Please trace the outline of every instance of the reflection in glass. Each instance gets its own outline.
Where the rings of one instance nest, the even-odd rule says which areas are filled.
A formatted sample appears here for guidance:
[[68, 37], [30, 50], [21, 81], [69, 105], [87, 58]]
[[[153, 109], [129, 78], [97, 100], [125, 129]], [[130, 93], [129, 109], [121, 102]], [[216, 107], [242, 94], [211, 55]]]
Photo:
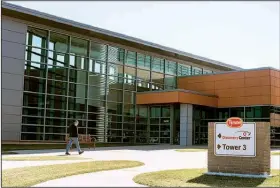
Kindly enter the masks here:
[[45, 96], [44, 94], [34, 93], [30, 93], [24, 92], [23, 97], [23, 106], [34, 107], [39, 107], [44, 108], [45, 100]]
[[[51, 31], [50, 34], [49, 44], [48, 48], [51, 50], [56, 52], [67, 53], [69, 48], [69, 37], [65, 35], [57, 33], [55, 33]], [[52, 53], [54, 54], [53, 51]]]
[[73, 54], [81, 56], [87, 56], [88, 54], [88, 41], [81, 39], [73, 37], [71, 39], [71, 46], [70, 50], [71, 49], [70, 53]]
[[40, 79], [32, 77], [24, 77], [24, 90], [27, 91], [42, 93], [46, 92], [45, 91], [45, 81], [44, 79]]
[[94, 60], [98, 60], [105, 61], [106, 59], [106, 45], [100, 44], [93, 42], [91, 42], [90, 57], [94, 59]]

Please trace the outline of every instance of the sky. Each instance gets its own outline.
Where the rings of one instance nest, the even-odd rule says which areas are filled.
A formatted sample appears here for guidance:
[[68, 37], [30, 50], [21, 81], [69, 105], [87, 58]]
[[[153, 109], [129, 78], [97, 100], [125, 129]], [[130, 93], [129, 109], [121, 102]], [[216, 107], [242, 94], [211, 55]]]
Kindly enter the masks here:
[[48, 1], [41, 2], [31, 1], [27, 2], [21, 1], [10, 2], [15, 4], [86, 24], [124, 34], [169, 47], [229, 64], [245, 68], [272, 67], [280, 69], [280, 50], [279, 46], [280, 42], [280, 33], [279, 29], [280, 21], [280, 1], [275, 1], [235, 2], [231, 1], [225, 2], [215, 1], [195, 2], [187, 1], [167, 2], [127, 1], [120, 2], [68, 1]]

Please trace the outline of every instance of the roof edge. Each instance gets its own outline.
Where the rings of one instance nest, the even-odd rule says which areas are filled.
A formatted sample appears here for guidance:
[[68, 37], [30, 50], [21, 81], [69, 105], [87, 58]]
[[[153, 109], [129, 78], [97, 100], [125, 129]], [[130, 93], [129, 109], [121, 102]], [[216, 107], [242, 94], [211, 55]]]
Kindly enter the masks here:
[[211, 74], [206, 74], [194, 75], [178, 76], [177, 76], [178, 78], [187, 77], [203, 76], [208, 76], [215, 75], [226, 74], [238, 72], [256, 71], [261, 70], [271, 70], [280, 71], [280, 69], [278, 69], [271, 67], [260, 67], [260, 68], [244, 69], [240, 70], [226, 71], [218, 72]]

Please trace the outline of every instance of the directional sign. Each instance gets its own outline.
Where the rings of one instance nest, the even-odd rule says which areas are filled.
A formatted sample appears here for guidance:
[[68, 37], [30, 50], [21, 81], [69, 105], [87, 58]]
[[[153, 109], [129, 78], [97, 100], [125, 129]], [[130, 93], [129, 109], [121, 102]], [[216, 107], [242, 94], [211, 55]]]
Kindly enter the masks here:
[[224, 123], [215, 123], [215, 135], [214, 133], [215, 139], [214, 137], [215, 142], [214, 151], [216, 156], [225, 156], [248, 157], [255, 157], [256, 155], [256, 124], [254, 123], [248, 122], [244, 122], [239, 118], [230, 118]]

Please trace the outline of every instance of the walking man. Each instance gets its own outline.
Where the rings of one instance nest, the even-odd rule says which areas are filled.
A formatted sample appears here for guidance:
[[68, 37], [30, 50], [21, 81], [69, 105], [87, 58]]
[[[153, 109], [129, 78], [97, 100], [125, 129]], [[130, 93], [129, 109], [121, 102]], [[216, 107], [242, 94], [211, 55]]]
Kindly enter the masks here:
[[79, 155], [83, 153], [85, 151], [82, 151], [79, 144], [78, 135], [78, 129], [77, 127], [79, 123], [76, 119], [69, 127], [68, 129], [69, 137], [69, 141], [66, 148], [66, 155], [70, 155], [69, 151], [71, 147], [73, 142], [74, 142], [79, 153]]

